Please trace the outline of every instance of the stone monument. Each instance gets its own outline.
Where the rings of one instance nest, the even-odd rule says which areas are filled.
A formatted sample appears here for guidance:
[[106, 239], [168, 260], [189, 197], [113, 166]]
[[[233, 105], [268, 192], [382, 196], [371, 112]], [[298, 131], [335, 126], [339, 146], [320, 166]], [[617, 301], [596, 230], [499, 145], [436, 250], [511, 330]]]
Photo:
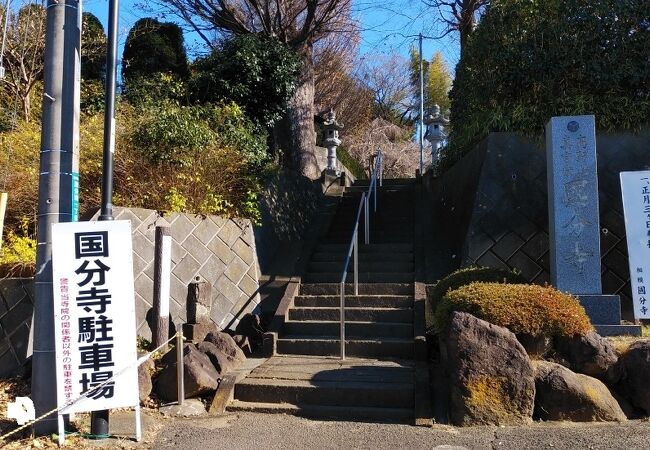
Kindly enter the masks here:
[[339, 175], [340, 171], [338, 168], [336, 152], [337, 148], [341, 143], [339, 136], [339, 131], [343, 129], [343, 125], [338, 123], [336, 119], [336, 112], [332, 109], [330, 109], [327, 114], [323, 123], [323, 143], [327, 150], [327, 166], [326, 171], [330, 174]]
[[599, 206], [596, 151], [595, 116], [571, 116], [567, 117], [553, 117], [546, 126], [550, 269], [551, 283], [558, 289], [578, 296], [592, 322], [601, 334], [636, 333], [636, 327], [621, 327], [620, 297], [613, 295], [602, 295], [600, 240]]

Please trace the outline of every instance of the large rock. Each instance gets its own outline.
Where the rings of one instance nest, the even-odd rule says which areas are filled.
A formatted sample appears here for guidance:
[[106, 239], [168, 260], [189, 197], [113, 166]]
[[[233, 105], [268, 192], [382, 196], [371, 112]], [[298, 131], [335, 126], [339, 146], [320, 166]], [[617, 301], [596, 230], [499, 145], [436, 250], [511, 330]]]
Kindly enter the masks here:
[[202, 352], [207, 355], [213, 365], [220, 374], [222, 376], [235, 370], [241, 366], [243, 362], [240, 360], [236, 359], [222, 351], [220, 347], [209, 341], [205, 341], [199, 344], [198, 349]]
[[[185, 344], [183, 361], [184, 367], [184, 390], [186, 399], [199, 396], [210, 393], [217, 389], [220, 379], [219, 373], [215, 368], [207, 355], [203, 354], [194, 344]], [[165, 367], [157, 378], [155, 386], [157, 395], [167, 401], [177, 401], [177, 372], [175, 363], [171, 363]]]
[[535, 387], [533, 369], [526, 352], [513, 333], [505, 328], [494, 325], [466, 313], [453, 312], [448, 338], [446, 342], [445, 356], [450, 382], [450, 418], [453, 424], [459, 425], [512, 424], [523, 424], [531, 422], [535, 395]]
[[578, 374], [561, 365], [545, 361], [537, 361], [534, 363], [536, 392], [535, 403], [535, 417], [544, 420], [563, 420], [583, 422], [598, 421], [625, 421], [626, 417], [618, 403], [605, 385], [601, 381], [583, 374]]
[[155, 365], [152, 359], [145, 360], [145, 362], [138, 366], [138, 375], [139, 397], [140, 402], [142, 402], [148, 398], [152, 391], [153, 387], [151, 376], [155, 369]]
[[644, 410], [646, 414], [650, 414], [650, 340], [644, 340], [633, 343], [629, 348], [621, 357], [621, 362], [624, 372], [624, 376], [619, 385], [622, 391], [633, 405]]
[[621, 376], [621, 366], [617, 363], [619, 358], [611, 342], [592, 331], [585, 336], [566, 337], [560, 336], [555, 338], [555, 349], [567, 362], [570, 369], [576, 372], [597, 378], [610, 385], [617, 383]]
[[241, 362], [247, 361], [244, 353], [229, 334], [222, 332], [211, 332], [206, 336], [205, 341], [213, 344], [222, 352], [234, 359]]

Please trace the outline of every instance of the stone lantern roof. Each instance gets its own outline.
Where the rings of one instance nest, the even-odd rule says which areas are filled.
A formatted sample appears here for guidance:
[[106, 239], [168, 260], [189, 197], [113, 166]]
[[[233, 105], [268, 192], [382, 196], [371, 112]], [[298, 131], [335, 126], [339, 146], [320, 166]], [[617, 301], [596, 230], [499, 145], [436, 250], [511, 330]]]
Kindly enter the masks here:
[[345, 126], [337, 122], [336, 117], [336, 113], [334, 109], [330, 109], [327, 113], [324, 120], [323, 125], [326, 129], [329, 129], [342, 130]]

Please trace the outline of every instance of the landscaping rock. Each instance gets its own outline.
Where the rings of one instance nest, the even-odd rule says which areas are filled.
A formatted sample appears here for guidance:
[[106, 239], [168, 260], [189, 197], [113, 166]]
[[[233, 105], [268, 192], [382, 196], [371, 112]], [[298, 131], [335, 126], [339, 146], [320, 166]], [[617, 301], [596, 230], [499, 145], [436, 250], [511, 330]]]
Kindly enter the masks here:
[[597, 378], [606, 383], [612, 385], [618, 382], [622, 372], [621, 367], [618, 363], [618, 356], [612, 344], [605, 338], [592, 331], [584, 336], [566, 337], [558, 335], [555, 339], [555, 349], [568, 363], [568, 367], [575, 372]]
[[514, 334], [505, 328], [494, 325], [466, 313], [453, 312], [445, 350], [447, 369], [450, 379], [450, 419], [454, 425], [507, 425], [531, 423], [535, 396], [535, 387], [533, 369], [524, 348], [517, 340]]
[[547, 336], [534, 336], [527, 334], [516, 334], [517, 339], [522, 345], [529, 356], [533, 356], [541, 358], [551, 351], [553, 347], [553, 339]]
[[139, 397], [141, 403], [148, 398], [151, 393], [153, 388], [152, 379], [152, 374], [155, 368], [153, 360], [149, 359], [142, 364], [138, 368], [138, 375]]
[[621, 391], [625, 392], [627, 398], [633, 405], [645, 411], [645, 413], [650, 415], [650, 388], [647, 386], [650, 381], [650, 340], [644, 340], [633, 343], [625, 353], [621, 357], [621, 365], [624, 371], [624, 376], [620, 383], [621, 387]]
[[233, 338], [229, 334], [222, 332], [211, 332], [206, 336], [205, 341], [213, 344], [222, 352], [238, 361], [242, 362], [246, 361], [246, 357], [244, 353], [237, 345]]
[[[209, 393], [217, 389], [220, 377], [218, 372], [211, 362], [208, 356], [203, 353], [193, 344], [186, 344], [184, 347], [184, 355], [183, 359], [184, 367], [184, 390], [186, 399]], [[177, 386], [176, 363], [166, 366], [156, 380], [155, 388], [158, 396], [167, 401], [177, 401]]]
[[226, 374], [232, 372], [242, 365], [242, 361], [235, 359], [224, 352], [216, 345], [208, 341], [204, 341], [197, 347], [200, 351], [207, 355], [213, 365], [222, 377]]
[[219, 327], [213, 322], [210, 319], [209, 321], [198, 323], [189, 323], [183, 324], [183, 332], [184, 336], [187, 340], [197, 344], [203, 341], [208, 334], [213, 333], [217, 333], [221, 331]]
[[544, 420], [563, 420], [583, 422], [600, 421], [625, 421], [626, 417], [618, 403], [605, 385], [601, 381], [583, 374], [578, 374], [561, 365], [545, 361], [538, 361], [534, 363], [536, 392], [535, 401], [535, 417]]

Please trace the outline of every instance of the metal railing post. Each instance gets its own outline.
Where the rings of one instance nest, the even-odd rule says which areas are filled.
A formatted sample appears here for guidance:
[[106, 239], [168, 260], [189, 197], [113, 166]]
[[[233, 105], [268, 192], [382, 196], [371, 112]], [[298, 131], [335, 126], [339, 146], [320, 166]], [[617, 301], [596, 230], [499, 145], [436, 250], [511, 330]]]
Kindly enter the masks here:
[[369, 213], [369, 199], [370, 198], [366, 197], [364, 203], [365, 233], [365, 243], [367, 246], [370, 242], [370, 237], [369, 235], [370, 231], [370, 227], [369, 220], [370, 222]]
[[377, 210], [377, 185], [378, 181], [376, 177], [375, 179], [374, 190], [374, 210], [375, 214]]
[[358, 249], [358, 224], [355, 228], [354, 237], [354, 272], [354, 295], [359, 296], [359, 272]]
[[341, 360], [345, 360], [345, 277], [340, 286], [340, 339], [340, 354]]
[[177, 328], [176, 350], [177, 354], [177, 405], [183, 405], [184, 401], [184, 376], [183, 345], [183, 341], [182, 322], [178, 321], [176, 326]]

